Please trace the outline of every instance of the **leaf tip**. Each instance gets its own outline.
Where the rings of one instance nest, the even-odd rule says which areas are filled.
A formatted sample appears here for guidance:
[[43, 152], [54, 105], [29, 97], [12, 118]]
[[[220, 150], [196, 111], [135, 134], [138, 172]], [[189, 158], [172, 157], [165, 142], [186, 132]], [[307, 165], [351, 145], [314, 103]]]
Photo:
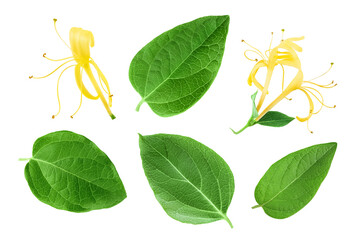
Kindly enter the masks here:
[[144, 136], [142, 134], [138, 133], [139, 139], [140, 142], [144, 140]]
[[333, 147], [335, 151], [337, 148], [337, 142], [331, 142], [327, 144], [331, 145], [332, 149]]

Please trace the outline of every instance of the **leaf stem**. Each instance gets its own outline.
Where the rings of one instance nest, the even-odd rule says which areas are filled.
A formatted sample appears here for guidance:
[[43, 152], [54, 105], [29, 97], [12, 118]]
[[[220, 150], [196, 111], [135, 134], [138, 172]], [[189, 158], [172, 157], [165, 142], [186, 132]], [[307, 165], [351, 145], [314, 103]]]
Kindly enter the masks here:
[[233, 227], [233, 225], [229, 218], [225, 215], [224, 214], [224, 218], [228, 224], [229, 224], [232, 229]]
[[238, 131], [236, 131], [231, 128], [230, 128], [234, 134], [238, 134], [245, 130], [245, 129], [249, 127], [249, 124], [246, 124], [245, 126]]
[[137, 112], [139, 112], [141, 106], [145, 101], [144, 97], [142, 100], [141, 98], [141, 100], [137, 106], [136, 109]]
[[32, 158], [19, 158], [18, 161], [28, 161]]
[[251, 208], [254, 209], [261, 207], [261, 205], [256, 205]]
[[245, 129], [254, 125], [257, 123], [254, 118], [250, 117], [250, 118], [244, 127], [242, 128], [238, 131], [234, 131], [234, 130], [230, 128], [234, 134], [238, 134], [245, 130]]

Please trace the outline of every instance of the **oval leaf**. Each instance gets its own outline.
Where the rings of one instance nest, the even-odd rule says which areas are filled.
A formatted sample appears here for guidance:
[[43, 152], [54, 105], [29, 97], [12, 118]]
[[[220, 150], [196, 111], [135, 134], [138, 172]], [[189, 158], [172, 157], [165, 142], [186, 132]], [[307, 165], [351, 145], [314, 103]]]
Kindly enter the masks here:
[[199, 224], [212, 222], [223, 219], [227, 221], [232, 226], [230, 221], [226, 215], [227, 210], [230, 204], [234, 191], [234, 182], [233, 175], [229, 167], [223, 159], [211, 149], [200, 143], [190, 138], [176, 135], [160, 134], [148, 136], [140, 136], [139, 142], [144, 171], [157, 200], [169, 216], [181, 222], [195, 224]]
[[268, 111], [259, 121], [255, 122], [257, 123], [264, 126], [277, 127], [281, 127], [285, 126], [295, 119], [292, 117], [290, 117], [280, 112], [276, 111]]
[[286, 156], [272, 165], [259, 182], [255, 190], [255, 199], [259, 205], [252, 208], [262, 207], [266, 214], [274, 218], [281, 219], [286, 218], [296, 213], [309, 203], [316, 193], [328, 172], [337, 147], [337, 143], [328, 143], [316, 145], [297, 151]]
[[33, 147], [33, 155], [29, 160], [25, 168], [25, 177], [33, 194], [41, 201], [55, 208], [75, 212], [85, 212], [97, 209], [108, 208], [113, 206], [119, 203], [126, 198], [126, 193], [122, 182], [113, 164], [104, 152], [101, 151], [95, 144], [85, 137], [69, 131], [58, 131], [46, 135], [37, 139]]
[[158, 36], [137, 53], [131, 63], [129, 71], [129, 78], [136, 91], [141, 95], [142, 99], [137, 108], [138, 111], [142, 103], [147, 102], [151, 109], [160, 116], [167, 117], [179, 114], [187, 110], [199, 100], [209, 88], [216, 76], [222, 60], [229, 23], [229, 16], [210, 16], [197, 19], [191, 22], [180, 25]]

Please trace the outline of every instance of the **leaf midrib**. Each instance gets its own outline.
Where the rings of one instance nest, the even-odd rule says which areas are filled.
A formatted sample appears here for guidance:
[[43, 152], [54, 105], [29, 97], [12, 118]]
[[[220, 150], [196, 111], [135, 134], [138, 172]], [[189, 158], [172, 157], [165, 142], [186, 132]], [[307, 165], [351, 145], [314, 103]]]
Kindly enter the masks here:
[[272, 201], [279, 195], [284, 191], [296, 181], [300, 178], [307, 172], [317, 163], [327, 154], [328, 154], [328, 153], [333, 147], [330, 148], [330, 149], [319, 158], [319, 160], [315, 161], [309, 168], [296, 178], [292, 181], [284, 188], [280, 191], [274, 196], [270, 199], [264, 203], [259, 205], [259, 207], [263, 207], [267, 204]]
[[[183, 64], [192, 54], [194, 52], [202, 46], [203, 46], [204, 42], [205, 42], [213, 35], [215, 31], [219, 28], [226, 22], [227, 18], [213, 31], [212, 31], [204, 41], [187, 55], [184, 59], [169, 75], [166, 79], [165, 79], [156, 87], [148, 94], [146, 96], [146, 89], [148, 81], [150, 68], [151, 68], [151, 63], [149, 68], [148, 70], [144, 91], [145, 89], [144, 96], [145, 95], [142, 100], [143, 101], [144, 101], [154, 92], [166, 82], [170, 79], [173, 74], [179, 69], [179, 67], [183, 65]], [[163, 47], [156, 53], [158, 54], [164, 47]], [[171, 31], [170, 29], [169, 31]]]
[[175, 165], [173, 165], [171, 161], [154, 147], [149, 143], [144, 140], [144, 142], [145, 142], [153, 149], [162, 157], [179, 173], [182, 178], [187, 182], [197, 191], [203, 196], [205, 200], [209, 202], [211, 205], [216, 211], [223, 219], [227, 219], [227, 216], [215, 206], [213, 202], [199, 189], [190, 181], [178, 170]]
[[30, 161], [33, 160], [38, 162], [47, 164], [53, 167], [57, 168], [66, 173], [82, 180], [92, 185], [102, 189], [106, 191], [111, 192], [111, 191], [100, 186], [90, 181], [75, 174], [66, 170], [66, 169], [60, 167], [52, 163], [45, 161], [44, 160], [32, 157], [31, 159], [30, 157]]

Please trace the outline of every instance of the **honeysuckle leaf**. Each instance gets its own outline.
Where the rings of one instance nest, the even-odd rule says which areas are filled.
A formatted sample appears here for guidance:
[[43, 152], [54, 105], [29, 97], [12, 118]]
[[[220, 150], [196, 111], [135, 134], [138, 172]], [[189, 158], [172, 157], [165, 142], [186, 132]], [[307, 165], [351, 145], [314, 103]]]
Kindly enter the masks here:
[[277, 127], [281, 127], [285, 126], [295, 119], [292, 117], [290, 117], [280, 112], [276, 111], [269, 111], [258, 121], [256, 123], [264, 126]]
[[140, 136], [139, 143], [144, 172], [154, 193], [156, 198], [168, 215], [176, 220], [185, 223], [197, 224], [208, 223], [223, 219], [227, 221], [232, 228], [232, 224], [226, 214], [234, 192], [234, 180], [233, 175], [229, 167], [223, 159], [216, 153], [206, 146], [188, 137], [176, 135], [162, 134], [155, 134], [157, 135]]
[[31, 158], [19, 160], [28, 160], [25, 170], [25, 177], [32, 192], [39, 200], [55, 208], [75, 212], [85, 212], [98, 209], [109, 208], [119, 203], [126, 198], [126, 193], [122, 182], [113, 164], [106, 154], [102, 151], [92, 142], [84, 136], [68, 131], [59, 131], [48, 134], [37, 139], [33, 146], [33, 153]]
[[205, 93], [208, 90], [216, 76], [221, 64], [225, 46], [229, 23], [229, 16], [206, 16], [178, 26], [158, 36], [150, 42], [138, 52], [131, 62], [129, 72], [129, 78], [132, 85], [142, 98], [136, 109], [138, 110], [145, 101], [156, 114], [163, 117], [167, 117], [179, 114], [185, 111], [195, 104]]
[[315, 195], [328, 172], [337, 147], [337, 143], [330, 143], [315, 145], [289, 154], [272, 165], [261, 179], [255, 189], [255, 198], [258, 204], [252, 208], [262, 207], [266, 214], [274, 218], [281, 219], [289, 217], [296, 213], [309, 203]]
[[234, 134], [238, 134], [245, 130], [247, 128], [256, 125], [254, 124], [259, 124], [264, 126], [275, 127], [281, 127], [285, 126], [295, 119], [286, 115], [280, 112], [274, 111], [270, 111], [266, 113], [263, 117], [258, 120], [255, 119], [257, 119], [259, 115], [257, 109], [255, 101], [256, 100], [257, 90], [252, 96], [251, 94], [252, 104], [252, 112], [251, 116], [245, 126], [238, 131], [231, 129]]

